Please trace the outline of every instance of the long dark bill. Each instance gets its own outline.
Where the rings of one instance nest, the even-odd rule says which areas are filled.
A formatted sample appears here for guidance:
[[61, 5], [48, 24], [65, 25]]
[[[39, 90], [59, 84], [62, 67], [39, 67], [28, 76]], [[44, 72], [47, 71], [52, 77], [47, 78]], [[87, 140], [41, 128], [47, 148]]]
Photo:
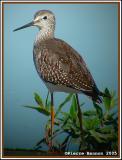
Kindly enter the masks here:
[[34, 25], [34, 22], [33, 21], [29, 23], [16, 29], [14, 30], [13, 31], [13, 32], [26, 28]]

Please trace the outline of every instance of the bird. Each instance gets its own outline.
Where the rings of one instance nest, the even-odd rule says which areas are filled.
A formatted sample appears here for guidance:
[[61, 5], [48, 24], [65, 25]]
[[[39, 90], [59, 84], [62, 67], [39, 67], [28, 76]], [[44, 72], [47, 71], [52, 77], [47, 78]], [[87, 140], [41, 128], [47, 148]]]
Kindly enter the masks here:
[[[36, 36], [33, 47], [33, 59], [35, 66], [36, 69], [39, 76], [47, 87], [50, 93], [51, 97], [51, 131], [53, 135], [54, 117], [54, 103], [53, 96], [54, 92], [58, 92], [75, 93], [78, 106], [78, 108], [80, 112], [80, 108], [78, 94], [82, 93], [91, 98], [93, 102], [100, 103], [102, 103], [102, 97], [106, 95], [105, 94], [99, 90], [92, 75], [85, 62], [83, 58], [73, 47], [63, 40], [60, 39], [55, 37], [55, 32], [56, 20], [55, 16], [53, 12], [49, 10], [40, 10], [35, 13], [33, 21], [25, 25], [14, 30], [15, 31], [17, 31], [28, 27], [35, 26], [39, 29], [39, 31]], [[79, 115], [79, 121], [81, 129], [82, 131], [82, 128], [81, 119]]]

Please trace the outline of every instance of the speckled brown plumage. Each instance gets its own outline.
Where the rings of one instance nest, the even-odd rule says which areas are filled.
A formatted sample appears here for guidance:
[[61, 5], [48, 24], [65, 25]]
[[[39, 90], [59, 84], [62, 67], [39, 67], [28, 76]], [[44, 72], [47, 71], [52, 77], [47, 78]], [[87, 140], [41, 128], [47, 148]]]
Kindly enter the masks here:
[[59, 39], [53, 38], [54, 39], [49, 39], [42, 42], [38, 41], [39, 42], [34, 45], [34, 50], [33, 52], [34, 56], [34, 60], [36, 67], [37, 70], [40, 76], [44, 81], [52, 83], [56, 85], [61, 85], [73, 88], [80, 92], [83, 92], [90, 96], [90, 95], [94, 93], [94, 90], [96, 86], [91, 74], [90, 73], [82, 57], [70, 46], [65, 42]]

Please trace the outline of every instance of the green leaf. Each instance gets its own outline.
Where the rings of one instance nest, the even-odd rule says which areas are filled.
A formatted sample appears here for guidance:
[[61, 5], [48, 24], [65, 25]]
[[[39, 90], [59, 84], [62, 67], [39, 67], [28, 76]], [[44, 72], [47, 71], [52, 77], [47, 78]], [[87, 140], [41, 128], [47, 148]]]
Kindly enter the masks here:
[[55, 117], [57, 117], [57, 116], [61, 110], [64, 105], [68, 102], [69, 102], [73, 94], [69, 94], [65, 99], [59, 106], [56, 112]]
[[111, 95], [108, 89], [106, 88], [104, 92], [107, 96], [108, 94], [108, 97], [103, 97], [103, 100], [106, 110], [109, 110], [110, 108], [111, 102], [111, 98], [108, 98], [112, 96]]
[[70, 114], [73, 120], [76, 120], [77, 116], [77, 104], [75, 96], [73, 94], [72, 103], [70, 109]]
[[51, 115], [50, 114], [50, 112], [44, 108], [40, 106], [39, 107], [31, 106], [24, 106], [24, 107], [33, 109], [47, 116]]
[[66, 115], [63, 119], [63, 122], [62, 127], [68, 124], [69, 124], [68, 121], [70, 117], [69, 114], [67, 117]]
[[110, 108], [111, 108], [115, 107], [118, 103], [118, 98], [116, 98], [116, 95], [114, 91], [112, 91], [111, 94], [111, 101]]
[[34, 98], [38, 105], [41, 105], [39, 106], [44, 107], [42, 99], [37, 93], [34, 93]]
[[97, 132], [94, 130], [90, 130], [91, 135], [100, 143], [104, 143], [105, 141], [106, 140], [102, 139], [103, 137], [103, 135], [101, 139], [101, 135]]
[[[110, 92], [106, 87], [105, 92], [105, 94], [109, 96], [107, 97], [103, 97], [103, 101], [106, 109], [108, 111], [117, 105], [118, 101], [118, 98], [117, 100], [116, 95], [114, 91], [112, 91]], [[109, 98], [110, 97], [112, 98]]]
[[61, 112], [63, 111], [59, 112], [65, 117], [69, 116], [70, 114], [66, 112]]
[[45, 107], [48, 111], [50, 111], [51, 103], [51, 101], [48, 101]]
[[92, 110], [87, 111], [83, 112], [83, 115], [86, 116], [96, 116], [96, 111]]
[[70, 137], [70, 135], [68, 135], [64, 140], [61, 145], [61, 150], [64, 151], [65, 151], [66, 147], [67, 147], [68, 141]]
[[62, 127], [68, 123], [69, 123], [70, 117], [69, 113], [63, 112], [61, 112], [63, 116], [61, 118], [59, 117], [55, 118], [57, 119], [61, 122], [59, 123], [62, 124]]
[[49, 105], [48, 104], [49, 95], [49, 91], [48, 91], [45, 102], [45, 106]]
[[112, 96], [110, 108], [114, 108], [118, 103], [118, 99], [113, 97]]
[[86, 129], [90, 130], [98, 128], [100, 124], [100, 120], [97, 118], [86, 118], [88, 119], [83, 119], [83, 125]]
[[71, 127], [67, 125], [68, 126], [66, 126], [62, 128], [64, 131], [64, 132], [69, 133], [71, 129]]
[[56, 119], [60, 121], [60, 123], [64, 121], [64, 119], [62, 118], [58, 118]]
[[116, 111], [112, 113], [110, 113], [110, 117], [115, 118], [113, 117], [117, 116], [118, 112], [117, 114], [117, 111]]
[[99, 119], [102, 119], [103, 117], [103, 112], [100, 106], [94, 102], [93, 103], [96, 110], [97, 116], [98, 114]]
[[113, 133], [106, 133], [106, 134], [98, 132], [94, 130], [93, 130], [89, 132], [93, 134], [91, 135], [95, 135], [93, 136], [95, 137], [99, 138], [98, 137], [103, 141], [104, 141], [106, 144], [108, 140], [109, 141], [114, 138], [115, 134]]
[[106, 114], [105, 116], [104, 114], [104, 119], [105, 121], [110, 120], [110, 121], [113, 120], [113, 116], [111, 114], [107, 113]]
[[118, 118], [116, 117], [115, 119], [107, 120], [103, 123], [106, 125], [115, 125], [116, 127]]
[[58, 126], [60, 125], [59, 121], [55, 119], [55, 120], [54, 124]]
[[104, 126], [103, 128], [99, 128], [98, 131], [99, 132], [104, 134], [109, 133], [107, 134], [111, 133], [112, 129], [112, 127], [110, 126]]

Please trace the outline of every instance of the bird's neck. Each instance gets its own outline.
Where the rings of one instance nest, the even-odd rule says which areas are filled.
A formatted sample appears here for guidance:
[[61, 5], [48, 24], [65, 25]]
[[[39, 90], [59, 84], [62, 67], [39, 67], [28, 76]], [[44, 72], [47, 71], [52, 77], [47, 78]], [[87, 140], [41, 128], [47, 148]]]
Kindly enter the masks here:
[[39, 42], [42, 41], [43, 41], [54, 38], [54, 29], [48, 28], [43, 28], [40, 30], [39, 31], [36, 36], [35, 43], [39, 41]]

